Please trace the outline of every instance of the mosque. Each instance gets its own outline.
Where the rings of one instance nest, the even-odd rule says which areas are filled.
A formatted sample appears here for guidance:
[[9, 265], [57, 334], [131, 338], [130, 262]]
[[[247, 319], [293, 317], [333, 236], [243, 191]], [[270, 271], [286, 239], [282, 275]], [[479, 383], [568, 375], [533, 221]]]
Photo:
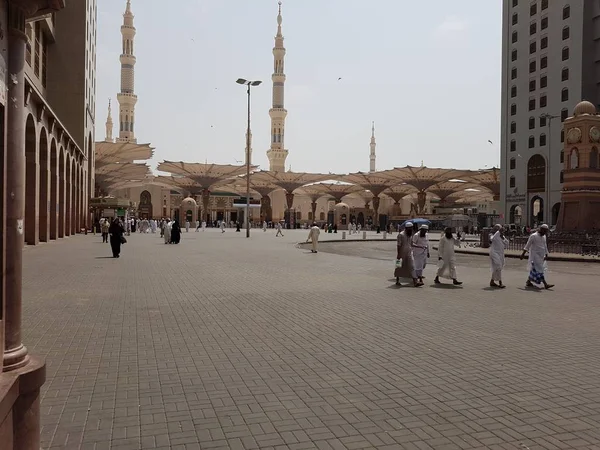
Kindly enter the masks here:
[[[286, 76], [284, 71], [286, 51], [282, 29], [282, 5], [279, 1], [275, 39], [272, 106], [269, 112], [271, 120], [271, 142], [268, 150], [269, 170], [260, 170], [253, 166], [251, 178], [250, 220], [255, 223], [285, 221], [291, 226], [312, 222], [337, 224], [343, 230], [351, 221], [365, 226], [383, 224], [387, 221], [419, 216], [442, 217], [457, 213], [489, 216], [485, 221], [491, 223], [497, 215], [500, 185], [498, 169], [476, 171], [419, 167], [405, 167], [377, 172], [375, 124], [372, 124], [369, 148], [369, 171], [344, 175], [297, 173], [285, 169], [289, 152], [285, 145], [285, 129], [287, 113], [284, 102]], [[91, 202], [96, 217], [127, 213], [142, 218], [178, 217], [181, 221], [189, 220], [245, 222], [245, 165], [222, 165], [205, 163], [162, 161], [157, 168], [171, 176], [154, 176], [148, 165], [138, 162], [152, 158], [153, 148], [148, 144], [138, 144], [135, 134], [135, 108], [137, 100], [134, 90], [134, 41], [136, 32], [130, 0], [127, 0], [122, 28], [121, 89], [116, 98], [119, 104], [118, 121], [119, 136], [113, 140], [112, 106], [109, 101], [105, 140], [96, 143], [96, 196]]]

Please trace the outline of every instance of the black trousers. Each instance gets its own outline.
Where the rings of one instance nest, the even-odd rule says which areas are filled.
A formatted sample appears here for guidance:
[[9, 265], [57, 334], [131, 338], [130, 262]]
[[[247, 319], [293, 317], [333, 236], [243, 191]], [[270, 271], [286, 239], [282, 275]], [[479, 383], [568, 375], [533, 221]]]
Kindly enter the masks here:
[[108, 242], [108, 233], [104, 233], [104, 232], [102, 233], [103, 243]]
[[113, 257], [118, 257], [120, 254], [121, 245], [121, 241], [120, 237], [115, 237], [111, 236], [110, 239], [110, 243], [113, 255]]

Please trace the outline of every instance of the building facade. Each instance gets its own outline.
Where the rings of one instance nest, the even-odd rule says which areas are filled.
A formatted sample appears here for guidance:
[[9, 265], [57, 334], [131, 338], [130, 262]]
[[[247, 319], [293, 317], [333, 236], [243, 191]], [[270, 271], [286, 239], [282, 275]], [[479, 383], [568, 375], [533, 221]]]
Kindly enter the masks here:
[[502, 160], [501, 201], [506, 222], [533, 225], [540, 222], [557, 223], [560, 211], [564, 156], [562, 150], [564, 139], [562, 124], [582, 98], [596, 105], [600, 104], [600, 62], [597, 57], [600, 50], [600, 2], [593, 0], [503, 0], [502, 92], [501, 107], [501, 156]]
[[31, 245], [71, 235], [78, 232], [87, 225], [90, 186], [93, 186], [95, 79], [96, 0], [88, 0], [80, 2], [71, 2], [59, 15], [47, 14], [28, 20], [25, 27], [26, 44], [24, 74], [25, 108], [24, 128], [26, 136], [26, 197], [24, 227], [26, 243]]

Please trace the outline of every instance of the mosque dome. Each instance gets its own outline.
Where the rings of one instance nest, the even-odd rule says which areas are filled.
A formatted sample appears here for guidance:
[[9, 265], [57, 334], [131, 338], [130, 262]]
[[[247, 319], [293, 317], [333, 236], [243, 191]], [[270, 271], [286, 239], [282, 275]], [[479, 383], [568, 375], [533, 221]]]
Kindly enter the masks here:
[[183, 199], [181, 205], [183, 206], [192, 207], [197, 207], [197, 203], [196, 200], [191, 197], [186, 197], [188, 198]]
[[349, 207], [346, 203], [340, 202], [334, 206], [334, 209], [338, 211], [346, 209], [349, 209]]
[[591, 115], [595, 115], [597, 112], [595, 107], [591, 102], [587, 101], [583, 101], [576, 105], [576, 106], [574, 110], [574, 116], [587, 115], [585, 114]]

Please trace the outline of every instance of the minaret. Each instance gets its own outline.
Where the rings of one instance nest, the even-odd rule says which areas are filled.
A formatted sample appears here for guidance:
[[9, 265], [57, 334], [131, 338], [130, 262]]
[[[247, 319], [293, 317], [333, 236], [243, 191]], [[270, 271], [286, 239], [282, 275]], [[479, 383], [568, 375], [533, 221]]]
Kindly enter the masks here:
[[370, 172], [375, 172], [376, 170], [376, 147], [375, 132], [374, 121], [372, 124], [372, 134], [370, 144]]
[[279, 5], [279, 12], [277, 18], [278, 27], [277, 34], [275, 38], [275, 47], [273, 48], [274, 62], [274, 72], [272, 76], [273, 88], [273, 101], [272, 108], [268, 111], [271, 118], [271, 143], [270, 148], [267, 152], [271, 171], [285, 171], [285, 163], [288, 153], [284, 146], [285, 126], [285, 120], [287, 115], [287, 111], [284, 107], [284, 86], [286, 78], [284, 71], [284, 62], [286, 51], [281, 26], [282, 22], [281, 7], [282, 4], [280, 0]]
[[108, 114], [106, 124], [106, 133], [105, 142], [113, 142], [113, 123], [112, 116], [111, 103], [111, 99], [109, 99], [108, 110]]
[[137, 97], [134, 93], [134, 68], [136, 61], [134, 54], [134, 41], [136, 30], [133, 24], [134, 16], [131, 11], [131, 5], [130, 0], [127, 0], [126, 9], [124, 15], [124, 22], [121, 28], [123, 50], [120, 57], [121, 67], [121, 90], [117, 97], [120, 106], [119, 115], [119, 137], [116, 142], [130, 142], [137, 143], [134, 132], [135, 114], [135, 106], [137, 102]]

